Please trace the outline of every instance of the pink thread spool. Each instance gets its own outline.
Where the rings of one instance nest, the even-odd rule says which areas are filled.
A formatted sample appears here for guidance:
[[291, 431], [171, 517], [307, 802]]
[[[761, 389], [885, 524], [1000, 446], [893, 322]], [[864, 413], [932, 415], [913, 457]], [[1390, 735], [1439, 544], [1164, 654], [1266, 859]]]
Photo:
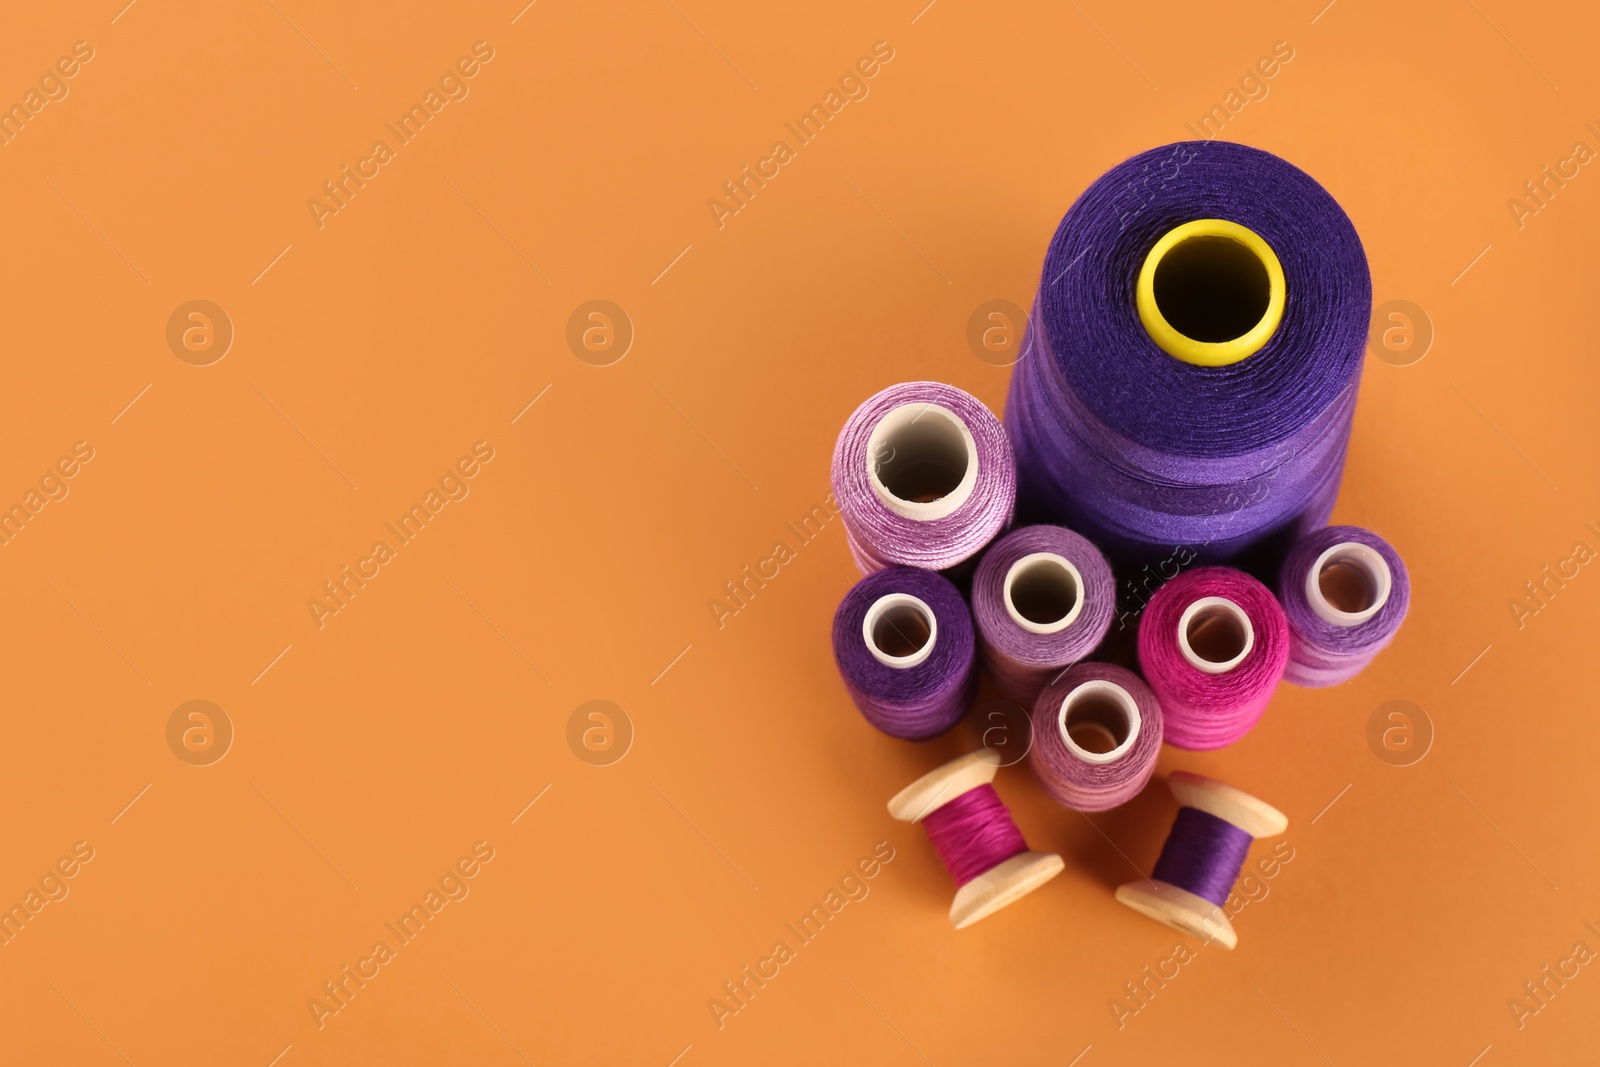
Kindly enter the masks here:
[[1259, 721], [1283, 675], [1289, 655], [1289, 625], [1282, 607], [1267, 587], [1246, 573], [1225, 567], [1202, 567], [1177, 576], [1159, 589], [1146, 606], [1138, 632], [1138, 661], [1163, 710], [1166, 743], [1191, 751], [1221, 748], [1240, 739]]
[[1151, 689], [1131, 671], [1107, 663], [1081, 663], [1071, 668], [1041, 693], [1033, 709], [1030, 763], [1043, 789], [1061, 804], [1079, 811], [1104, 811], [1118, 806], [1138, 795], [1154, 771], [1163, 736], [1163, 719], [1160, 705]]
[[1252, 840], [1284, 833], [1288, 820], [1280, 811], [1246, 792], [1201, 775], [1180, 771], [1171, 773], [1167, 783], [1181, 808], [1151, 878], [1121, 885], [1116, 892], [1116, 900], [1177, 930], [1232, 950], [1238, 941], [1224, 908]]
[[1024, 839], [991, 785], [1000, 764], [1000, 754], [985, 747], [949, 762], [909, 785], [888, 802], [889, 813], [899, 821], [923, 822], [938, 854], [958, 887], [948, 915], [956, 929], [964, 928], [1012, 903], [1058, 875], [1065, 866], [1059, 855], [1028, 850]]

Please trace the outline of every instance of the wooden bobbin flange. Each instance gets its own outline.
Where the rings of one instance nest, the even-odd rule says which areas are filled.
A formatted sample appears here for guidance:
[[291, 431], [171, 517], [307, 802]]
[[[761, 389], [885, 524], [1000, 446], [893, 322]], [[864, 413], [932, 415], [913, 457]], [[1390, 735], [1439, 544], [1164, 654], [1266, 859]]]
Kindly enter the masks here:
[[[1011, 857], [958, 888], [949, 913], [950, 919], [956, 929], [964, 928], [1012, 903], [1061, 873], [1065, 864], [1059, 855], [1030, 850]], [[992, 782], [1000, 766], [1001, 755], [992, 749], [983, 748], [951, 761], [919, 778], [888, 802], [888, 811], [895, 819], [914, 823], [963, 794], [979, 786]]]
[[[1236, 947], [1237, 936], [1224, 910], [1207, 899], [1160, 880], [1146, 879], [1121, 885], [1115, 893], [1118, 901], [1162, 923], [1228, 949]], [[1197, 809], [1232, 824], [1256, 839], [1275, 836], [1284, 832], [1288, 823], [1287, 817], [1271, 805], [1238, 789], [1204, 776], [1177, 770], [1168, 777], [1168, 786], [1181, 806]]]

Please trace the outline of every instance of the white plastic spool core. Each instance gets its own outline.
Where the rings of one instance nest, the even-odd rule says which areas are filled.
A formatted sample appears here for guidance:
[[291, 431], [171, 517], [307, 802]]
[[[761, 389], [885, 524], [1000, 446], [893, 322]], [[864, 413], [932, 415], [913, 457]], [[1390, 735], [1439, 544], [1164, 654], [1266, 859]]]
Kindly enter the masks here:
[[1058, 633], [1072, 625], [1082, 613], [1084, 599], [1082, 575], [1071, 561], [1056, 553], [1036, 552], [1018, 559], [1007, 571], [1003, 587], [1003, 600], [1008, 614], [1015, 624], [1029, 632], [1042, 635]]
[[1253, 626], [1248, 616], [1240, 606], [1227, 598], [1212, 596], [1198, 599], [1187, 607], [1178, 622], [1177, 637], [1181, 653], [1190, 664], [1205, 673], [1216, 674], [1226, 673], [1238, 667], [1253, 649], [1254, 639]]
[[1135, 743], [1142, 727], [1142, 718], [1136, 701], [1122, 686], [1110, 681], [1097, 679], [1084, 682], [1065, 695], [1058, 713], [1058, 729], [1068, 752], [1081, 761], [1092, 764], [1106, 764], [1121, 758]]
[[866, 461], [872, 490], [884, 506], [896, 514], [917, 521], [932, 521], [950, 515], [970, 498], [977, 482], [979, 462], [976, 442], [966, 424], [950, 409], [928, 402], [907, 403], [890, 411], [874, 426], [868, 440]]
[[866, 647], [878, 661], [891, 668], [908, 669], [926, 661], [933, 651], [937, 637], [937, 622], [934, 613], [927, 603], [912, 594], [892, 593], [881, 597], [870, 606], [863, 620], [863, 637]]
[[1306, 578], [1306, 594], [1309, 605], [1318, 617], [1329, 624], [1342, 627], [1351, 627], [1371, 619], [1385, 604], [1392, 590], [1392, 575], [1386, 560], [1375, 548], [1358, 542], [1344, 542], [1330, 547], [1320, 554]]

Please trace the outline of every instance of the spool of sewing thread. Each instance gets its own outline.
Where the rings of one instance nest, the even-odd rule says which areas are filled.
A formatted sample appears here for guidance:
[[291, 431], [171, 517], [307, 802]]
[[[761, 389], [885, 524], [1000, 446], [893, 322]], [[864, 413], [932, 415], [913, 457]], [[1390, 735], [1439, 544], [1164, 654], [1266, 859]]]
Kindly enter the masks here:
[[1357, 233], [1334, 199], [1308, 175], [1276, 156], [1238, 144], [1215, 141], [1178, 143], [1137, 155], [1098, 178], [1069, 209], [1047, 250], [1042, 279], [1004, 415], [1019, 467], [1019, 508], [1032, 519], [1060, 523], [1085, 534], [1112, 557], [1154, 562], [1187, 545], [1204, 561], [1230, 561], [1254, 549], [1275, 549], [1274, 565], [1292, 539], [1327, 522], [1341, 475], [1371, 312], [1370, 274]]
[[948, 916], [959, 930], [1001, 909], [1055, 877], [1065, 867], [1059, 855], [1031, 851], [991, 783], [1000, 765], [1000, 755], [985, 747], [950, 762], [916, 780], [888, 802], [889, 813], [898, 820], [923, 823], [939, 857], [958, 887]]
[[1039, 695], [1032, 714], [1032, 745], [1029, 756], [1035, 774], [1045, 791], [1063, 805], [1081, 811], [1104, 811], [1129, 801], [1143, 789], [1154, 769], [1163, 737], [1163, 718], [1159, 702], [1146, 684], [1130, 671], [1107, 663], [1080, 663], [1068, 670]]
[[1145, 608], [1139, 624], [1138, 655], [1142, 672], [1159, 700], [1164, 718], [1166, 743], [1196, 751], [1219, 748], [1237, 741], [1258, 722], [1284, 672], [1289, 653], [1288, 622], [1274, 595], [1263, 584], [1241, 571], [1216, 566], [1196, 568], [1171, 579], [1154, 594]]
[[1402, 558], [1383, 538], [1359, 527], [1332, 526], [1308, 535], [1296, 543], [1284, 563], [1279, 576], [1278, 592], [1290, 626], [1290, 655], [1284, 678], [1295, 685], [1315, 687], [1337, 684], [1354, 676], [1391, 642], [1409, 610], [1409, 580]]
[[957, 723], [969, 706], [976, 686], [975, 639], [970, 613], [960, 593], [950, 581], [935, 572], [896, 566], [866, 575], [845, 596], [834, 616], [832, 640], [837, 665], [848, 690], [863, 716], [881, 731], [906, 740], [925, 740]]
[[1071, 531], [1057, 526], [1034, 526], [1013, 530], [990, 547], [979, 562], [972, 585], [972, 609], [978, 632], [980, 656], [1004, 696], [1029, 707], [1045, 685], [1066, 667], [1088, 656], [1100, 642], [1110, 624], [1117, 596], [1110, 566], [1090, 541]]
[[959, 388], [934, 382], [910, 382], [888, 387], [861, 404], [842, 427], [833, 455], [831, 481], [853, 557], [864, 574], [894, 564], [937, 570], [952, 568], [975, 555], [1012, 521], [1016, 487], [1015, 460], [1001, 424], [983, 403]]
[[1287, 827], [1287, 818], [1272, 806], [1240, 790], [1201, 775], [1178, 771], [1169, 776], [1168, 785], [1181, 807], [1150, 879], [1127, 883], [1118, 888], [1115, 898], [1136, 910], [1181, 931], [1232, 950], [1238, 939], [1223, 909], [1240, 874], [1252, 840], [1281, 834]]

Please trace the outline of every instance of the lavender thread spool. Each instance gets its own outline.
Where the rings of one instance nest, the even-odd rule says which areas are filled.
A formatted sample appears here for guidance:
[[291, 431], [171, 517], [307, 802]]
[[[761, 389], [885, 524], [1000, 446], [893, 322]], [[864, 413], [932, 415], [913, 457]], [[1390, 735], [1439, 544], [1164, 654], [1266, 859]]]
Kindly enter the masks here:
[[1239, 875], [1252, 840], [1281, 834], [1287, 827], [1287, 819], [1279, 810], [1240, 790], [1201, 775], [1180, 771], [1169, 775], [1168, 785], [1181, 807], [1150, 879], [1123, 884], [1116, 892], [1117, 900], [1166, 925], [1229, 949], [1236, 947], [1237, 937], [1223, 908]]
[[1202, 567], [1177, 576], [1156, 592], [1143, 612], [1138, 635], [1138, 658], [1145, 677], [1161, 702], [1167, 743], [1190, 750], [1222, 748], [1244, 736], [1260, 720], [1283, 674], [1289, 653], [1288, 625], [1283, 610], [1270, 590], [1248, 574], [1225, 567]]
[[970, 614], [960, 593], [949, 580], [934, 572], [896, 566], [866, 575], [847, 593], [836, 612], [832, 630], [833, 650], [842, 679], [863, 716], [881, 731], [906, 740], [926, 740], [958, 722], [970, 704], [976, 686], [975, 639]]
[[910, 382], [888, 387], [861, 404], [842, 427], [833, 455], [831, 478], [853, 558], [863, 573], [898, 564], [943, 571], [971, 558], [1012, 521], [1016, 487], [1015, 461], [1003, 427], [983, 403], [959, 388], [934, 382]]
[[1409, 577], [1401, 557], [1381, 536], [1355, 526], [1331, 526], [1304, 537], [1293, 547], [1280, 572], [1278, 587], [1290, 628], [1290, 658], [1283, 677], [1292, 684], [1318, 688], [1346, 681], [1366, 667], [1393, 639], [1409, 607]]
[[1000, 764], [1000, 754], [985, 747], [947, 763], [909, 785], [888, 802], [888, 811], [897, 821], [923, 822], [941, 859], [958, 887], [948, 915], [956, 929], [964, 928], [997, 911], [1049, 881], [1065, 867], [1059, 855], [1028, 850], [1023, 837], [991, 786]]
[[1042, 788], [1061, 804], [1079, 811], [1102, 811], [1119, 806], [1140, 793], [1154, 770], [1163, 738], [1163, 716], [1154, 693], [1134, 673], [1107, 663], [1081, 663], [1068, 670], [1041, 693], [1033, 709], [1030, 761]]
[[1017, 456], [1023, 513], [1078, 529], [1115, 556], [1149, 562], [1187, 545], [1204, 560], [1228, 560], [1284, 542], [1327, 522], [1342, 472], [1371, 309], [1370, 274], [1355, 228], [1331, 196], [1306, 173], [1269, 153], [1227, 142], [1185, 142], [1139, 154], [1098, 178], [1069, 209], [1049, 245], [1037, 299], [1004, 414]]
[[1045, 685], [1063, 669], [1089, 655], [1104, 637], [1115, 609], [1116, 592], [1111, 570], [1101, 553], [1087, 539], [1060, 526], [1033, 526], [1012, 531], [989, 548], [978, 565], [972, 588], [972, 609], [979, 636], [980, 655], [1004, 696], [1026, 706], [1031, 704]]

